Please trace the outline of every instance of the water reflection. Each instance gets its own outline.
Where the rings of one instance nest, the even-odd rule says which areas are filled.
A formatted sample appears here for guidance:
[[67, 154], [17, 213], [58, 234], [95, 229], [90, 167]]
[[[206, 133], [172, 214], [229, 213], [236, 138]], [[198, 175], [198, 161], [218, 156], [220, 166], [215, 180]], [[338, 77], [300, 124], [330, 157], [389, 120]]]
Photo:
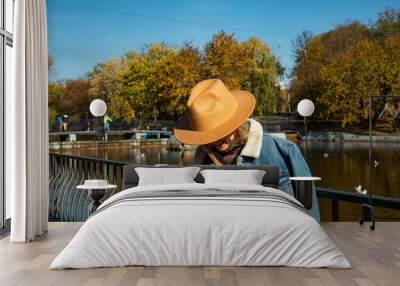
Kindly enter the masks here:
[[[128, 148], [125, 147], [121, 148], [108, 148], [100, 150], [100, 157], [109, 160], [114, 160], [128, 162], [135, 164], [153, 165], [156, 164], [166, 164], [189, 165], [192, 163], [193, 153], [192, 151], [181, 152], [175, 151], [169, 151], [164, 147], [142, 147], [140, 148], [136, 147]], [[65, 151], [65, 153], [81, 155], [88, 156], [96, 156], [96, 150], [85, 149], [83, 150]]]
[[[322, 177], [321, 186], [330, 187], [346, 190], [354, 190], [354, 187], [360, 185], [365, 189], [369, 189], [368, 182], [368, 150], [369, 144], [365, 142], [349, 142], [345, 143], [331, 142], [308, 142], [307, 160], [314, 175]], [[400, 197], [400, 192], [397, 188], [400, 184], [400, 144], [396, 143], [373, 143], [373, 160], [379, 161], [379, 166], [373, 168], [374, 174], [374, 194], [395, 197]], [[304, 153], [304, 145], [301, 143], [301, 148]]]

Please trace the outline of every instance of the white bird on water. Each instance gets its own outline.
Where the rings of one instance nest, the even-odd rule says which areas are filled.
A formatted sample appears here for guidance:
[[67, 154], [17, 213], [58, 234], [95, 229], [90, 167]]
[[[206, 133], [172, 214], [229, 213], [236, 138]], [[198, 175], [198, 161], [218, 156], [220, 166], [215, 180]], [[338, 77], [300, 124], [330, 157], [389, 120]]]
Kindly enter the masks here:
[[367, 190], [363, 189], [365, 190], [362, 190], [362, 186], [360, 185], [359, 185], [355, 187], [355, 191], [358, 193], [360, 193], [366, 195], [367, 194]]

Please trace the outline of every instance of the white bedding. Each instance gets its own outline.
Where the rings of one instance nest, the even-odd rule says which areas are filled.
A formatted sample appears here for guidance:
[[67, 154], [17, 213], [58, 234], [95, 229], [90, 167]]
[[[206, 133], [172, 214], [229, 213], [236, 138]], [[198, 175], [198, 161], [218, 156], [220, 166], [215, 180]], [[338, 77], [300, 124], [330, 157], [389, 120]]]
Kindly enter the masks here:
[[329, 238], [317, 221], [297, 208], [281, 202], [259, 198], [213, 197], [189, 197], [157, 198], [133, 200], [121, 200], [124, 196], [128, 196], [137, 192], [154, 191], [183, 190], [205, 192], [209, 189], [221, 191], [258, 190], [264, 191], [273, 196], [278, 196], [299, 204], [295, 199], [278, 190], [260, 186], [232, 184], [193, 184], [135, 187], [116, 194], [101, 205], [98, 213], [88, 219], [65, 249], [61, 252], [51, 264], [50, 269], [108, 267], [134, 265], [157, 266], [280, 266], [350, 268], [350, 264], [341, 252]]

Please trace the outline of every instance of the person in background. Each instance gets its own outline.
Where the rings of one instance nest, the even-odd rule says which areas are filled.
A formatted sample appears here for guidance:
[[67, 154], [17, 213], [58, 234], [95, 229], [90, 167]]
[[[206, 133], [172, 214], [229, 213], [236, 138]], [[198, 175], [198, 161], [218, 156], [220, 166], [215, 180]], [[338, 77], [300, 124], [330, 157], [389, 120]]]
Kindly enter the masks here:
[[65, 131], [63, 132], [67, 131], [69, 122], [68, 121], [69, 118], [68, 115], [63, 115], [62, 127], [62, 131]]
[[91, 129], [91, 121], [89, 116], [89, 112], [85, 112], [84, 117], [83, 115], [84, 127], [86, 127], [86, 131], [88, 131], [88, 133]]
[[58, 130], [60, 132], [64, 131], [64, 125], [65, 115], [59, 114], [58, 115], [57, 114], [55, 118], [56, 126], [56, 130]]
[[[262, 125], [256, 120], [249, 118], [255, 108], [255, 98], [250, 92], [239, 90], [229, 91], [220, 79], [209, 79], [200, 82], [192, 88], [187, 104], [188, 110], [183, 118], [179, 120], [174, 130], [174, 134], [177, 140], [184, 144], [193, 145], [198, 145], [194, 155], [194, 164], [239, 165], [253, 166], [260, 165], [277, 165], [280, 170], [279, 189], [294, 196], [292, 185], [289, 179], [290, 176], [311, 176], [310, 170], [297, 145], [288, 140], [264, 133]], [[315, 189], [313, 189], [313, 206], [309, 213], [319, 221], [320, 215]]]
[[104, 131], [110, 131], [110, 122], [114, 121], [111, 118], [108, 114], [106, 114], [103, 119], [104, 127]]

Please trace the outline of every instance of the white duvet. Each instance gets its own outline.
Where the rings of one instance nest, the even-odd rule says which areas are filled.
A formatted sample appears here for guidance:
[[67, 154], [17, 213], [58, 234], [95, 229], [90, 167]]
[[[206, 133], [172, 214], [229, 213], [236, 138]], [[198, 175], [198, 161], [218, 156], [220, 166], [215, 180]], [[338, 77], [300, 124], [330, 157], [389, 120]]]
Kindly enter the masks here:
[[50, 269], [106, 267], [135, 265], [156, 266], [279, 266], [349, 268], [350, 264], [327, 235], [315, 219], [289, 204], [255, 198], [216, 197], [155, 198], [114, 202], [134, 192], [179, 190], [204, 191], [211, 189], [220, 191], [245, 190], [261, 190], [299, 203], [295, 199], [276, 189], [251, 185], [225, 184], [181, 184], [175, 185], [137, 187], [125, 190], [108, 199], [98, 208], [103, 210], [88, 219], [68, 245], [51, 264]]

